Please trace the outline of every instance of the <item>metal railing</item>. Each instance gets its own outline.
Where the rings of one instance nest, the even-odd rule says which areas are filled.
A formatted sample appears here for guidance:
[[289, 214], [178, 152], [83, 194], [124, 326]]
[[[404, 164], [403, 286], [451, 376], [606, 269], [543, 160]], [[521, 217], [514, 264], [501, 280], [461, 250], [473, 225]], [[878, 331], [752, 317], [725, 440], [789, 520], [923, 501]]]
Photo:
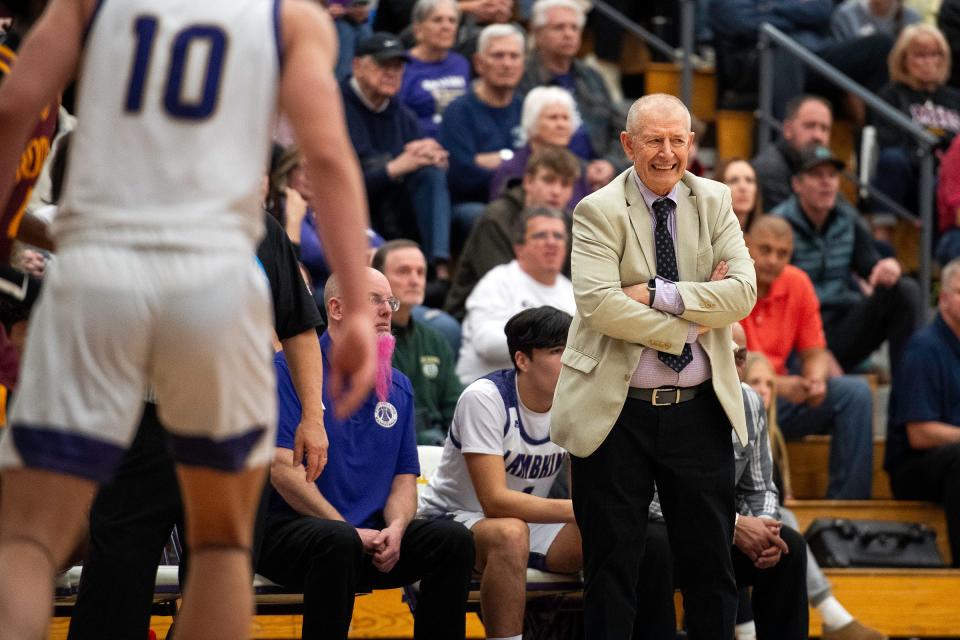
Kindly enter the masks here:
[[[756, 116], [758, 121], [758, 142], [761, 151], [771, 143], [773, 129], [782, 126], [772, 115], [774, 70], [773, 48], [778, 47], [785, 51], [834, 85], [859, 97], [878, 116], [915, 139], [917, 153], [920, 161], [919, 214], [921, 225], [920, 271], [921, 299], [924, 311], [930, 307], [931, 259], [931, 249], [934, 220], [934, 163], [933, 148], [938, 142], [937, 138], [915, 123], [908, 117], [772, 25], [765, 23], [760, 28], [758, 47], [760, 51], [759, 103]], [[858, 177], [848, 173], [847, 177], [899, 216], [912, 218], [913, 214], [870, 185], [862, 182]]]
[[648, 46], [680, 65], [681, 71], [681, 83], [680, 98], [689, 108], [692, 104], [694, 61], [693, 56], [695, 33], [696, 0], [679, 0], [680, 8], [680, 47], [675, 48], [659, 37], [630, 19], [603, 0], [594, 0], [593, 9], [644, 41]]

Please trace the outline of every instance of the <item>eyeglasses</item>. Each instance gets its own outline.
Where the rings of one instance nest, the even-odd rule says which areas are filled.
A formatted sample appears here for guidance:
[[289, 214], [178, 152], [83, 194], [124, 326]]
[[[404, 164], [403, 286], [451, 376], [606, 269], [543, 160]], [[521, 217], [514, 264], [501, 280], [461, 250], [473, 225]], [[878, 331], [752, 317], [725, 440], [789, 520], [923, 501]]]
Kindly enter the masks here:
[[369, 294], [369, 301], [374, 307], [378, 307], [385, 303], [388, 305], [392, 312], [398, 311], [400, 304], [400, 302], [398, 298], [392, 296], [384, 298], [376, 294]]
[[567, 233], [557, 232], [540, 231], [529, 235], [529, 240], [535, 242], [544, 242], [550, 239], [559, 242], [564, 242], [567, 238]]
[[746, 361], [748, 352], [747, 348], [739, 348], [734, 351], [734, 360], [737, 365], [743, 365]]

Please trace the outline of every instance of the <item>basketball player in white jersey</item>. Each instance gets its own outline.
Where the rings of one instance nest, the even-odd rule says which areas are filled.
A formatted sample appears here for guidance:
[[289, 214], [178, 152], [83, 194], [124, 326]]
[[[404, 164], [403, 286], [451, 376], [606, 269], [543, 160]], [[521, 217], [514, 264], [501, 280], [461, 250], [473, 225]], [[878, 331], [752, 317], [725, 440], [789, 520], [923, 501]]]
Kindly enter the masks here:
[[0, 446], [3, 473], [0, 512], [0, 640], [42, 638], [49, 620], [54, 572], [74, 545], [96, 484], [105, 480], [132, 438], [147, 384], [154, 387], [163, 423], [169, 427], [184, 498], [188, 543], [193, 551], [177, 633], [181, 639], [249, 637], [252, 609], [250, 561], [253, 516], [273, 448], [275, 416], [270, 307], [265, 279], [253, 257], [262, 229], [259, 182], [278, 105], [292, 123], [318, 196], [318, 221], [333, 267], [342, 279], [348, 319], [332, 360], [339, 410], [349, 414], [368, 393], [374, 377], [374, 334], [364, 315], [367, 306], [364, 268], [366, 213], [360, 174], [346, 131], [332, 68], [337, 46], [329, 17], [306, 0], [53, 0], [20, 49], [18, 62], [0, 86], [0, 206], [8, 200], [20, 152], [41, 110], [77, 74], [79, 123], [74, 139], [63, 207], [52, 232], [59, 251], [34, 314], [14, 412]]
[[549, 439], [550, 412], [571, 316], [553, 307], [543, 306], [520, 311], [507, 322], [504, 330], [515, 368], [497, 371], [470, 384], [459, 399], [437, 471], [418, 500], [420, 517], [452, 518], [470, 529], [475, 537], [477, 570], [482, 572], [480, 594], [483, 619], [488, 638], [520, 640], [523, 624], [527, 567], [563, 573], [580, 571], [582, 563], [580, 536], [570, 499], [552, 499], [547, 497], [568, 453]]

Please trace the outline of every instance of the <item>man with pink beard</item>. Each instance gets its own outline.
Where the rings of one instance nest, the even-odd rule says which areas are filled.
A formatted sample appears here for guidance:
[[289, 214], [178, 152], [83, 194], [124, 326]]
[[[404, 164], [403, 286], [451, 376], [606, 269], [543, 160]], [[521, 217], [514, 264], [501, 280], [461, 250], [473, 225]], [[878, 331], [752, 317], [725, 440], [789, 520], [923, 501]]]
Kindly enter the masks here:
[[[461, 524], [452, 521], [414, 519], [417, 505], [416, 479], [419, 474], [412, 387], [407, 377], [391, 366], [395, 338], [390, 334], [392, 314], [400, 305], [383, 273], [367, 268], [367, 280], [370, 318], [378, 335], [377, 387], [355, 413], [341, 420], [335, 417], [332, 394], [324, 382], [325, 425], [329, 441], [329, 462], [316, 482], [306, 482], [303, 468], [293, 466], [293, 440], [301, 409], [283, 353], [275, 356], [279, 421], [275, 457], [271, 469], [272, 494], [257, 571], [271, 580], [304, 593], [303, 639], [347, 637], [356, 592], [397, 587], [420, 580], [420, 592], [415, 619], [415, 638], [462, 638], [465, 634], [465, 608], [474, 560], [473, 536]], [[336, 273], [327, 280], [323, 298], [330, 324], [320, 339], [324, 370], [329, 367], [328, 353], [339, 338], [344, 314], [342, 292]]]

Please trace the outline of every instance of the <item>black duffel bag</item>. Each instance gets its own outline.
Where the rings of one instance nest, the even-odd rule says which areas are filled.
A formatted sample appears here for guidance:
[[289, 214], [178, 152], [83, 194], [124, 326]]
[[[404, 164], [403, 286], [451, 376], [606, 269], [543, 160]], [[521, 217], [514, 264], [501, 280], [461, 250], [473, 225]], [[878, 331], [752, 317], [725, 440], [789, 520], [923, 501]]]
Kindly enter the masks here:
[[936, 532], [925, 524], [904, 522], [818, 518], [811, 523], [805, 535], [809, 548], [821, 567], [830, 568], [875, 567], [905, 568], [944, 568], [945, 564], [936, 543]]

